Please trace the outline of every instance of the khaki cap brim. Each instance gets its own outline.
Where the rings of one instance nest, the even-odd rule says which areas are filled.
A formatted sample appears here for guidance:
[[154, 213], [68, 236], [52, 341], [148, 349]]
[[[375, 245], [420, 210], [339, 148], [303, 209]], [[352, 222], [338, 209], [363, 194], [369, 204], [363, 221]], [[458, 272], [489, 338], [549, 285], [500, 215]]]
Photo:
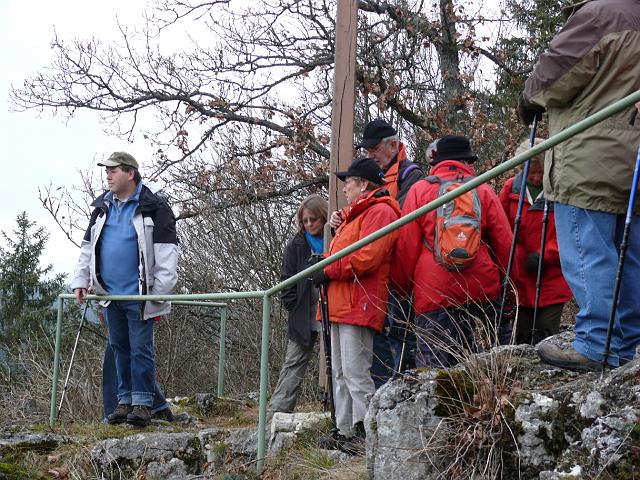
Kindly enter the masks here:
[[105, 167], [116, 167], [121, 165], [124, 163], [120, 162], [114, 161], [107, 159], [108, 160], [104, 160], [97, 163], [98, 166]]

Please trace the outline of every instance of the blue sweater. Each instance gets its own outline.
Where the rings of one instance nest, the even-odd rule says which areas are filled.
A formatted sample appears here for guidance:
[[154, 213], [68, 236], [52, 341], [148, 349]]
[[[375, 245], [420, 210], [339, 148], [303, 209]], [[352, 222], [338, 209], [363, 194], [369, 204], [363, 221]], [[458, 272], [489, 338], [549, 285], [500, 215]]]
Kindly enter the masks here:
[[135, 192], [125, 203], [120, 203], [114, 198], [112, 193], [108, 193], [105, 198], [110, 204], [106, 221], [100, 236], [99, 253], [99, 266], [103, 284], [109, 294], [118, 295], [134, 295], [139, 294], [139, 261], [137, 235], [132, 220], [139, 203], [139, 197], [143, 182], [139, 182]]

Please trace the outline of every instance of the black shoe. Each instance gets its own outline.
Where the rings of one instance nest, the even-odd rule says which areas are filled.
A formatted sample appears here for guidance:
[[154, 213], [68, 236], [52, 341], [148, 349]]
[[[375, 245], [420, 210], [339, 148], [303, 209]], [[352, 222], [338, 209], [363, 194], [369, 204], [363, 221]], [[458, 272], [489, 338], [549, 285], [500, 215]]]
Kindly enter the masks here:
[[332, 429], [331, 431], [318, 437], [316, 440], [317, 447], [328, 450], [339, 450], [341, 444], [348, 440], [345, 436], [339, 433], [337, 429]]
[[166, 408], [158, 411], [152, 414], [151, 415], [151, 419], [154, 420], [160, 420], [168, 422], [174, 422], [175, 418], [170, 408], [168, 407]]
[[119, 404], [113, 413], [109, 414], [106, 421], [110, 424], [118, 424], [122, 423], [127, 422], [128, 416], [132, 411], [132, 406], [124, 404]]
[[365, 453], [365, 449], [366, 445], [365, 438], [355, 435], [353, 437], [349, 438], [342, 442], [338, 443], [338, 449], [343, 452], [351, 456], [363, 456]]
[[149, 425], [151, 421], [151, 417], [149, 412], [148, 407], [139, 405], [134, 405], [132, 411], [128, 414], [126, 419], [127, 423], [141, 427], [145, 427]]
[[356, 456], [361, 456], [365, 454], [366, 440], [366, 434], [363, 422], [361, 421], [354, 424], [354, 434], [353, 436], [338, 444], [338, 449], [349, 455]]

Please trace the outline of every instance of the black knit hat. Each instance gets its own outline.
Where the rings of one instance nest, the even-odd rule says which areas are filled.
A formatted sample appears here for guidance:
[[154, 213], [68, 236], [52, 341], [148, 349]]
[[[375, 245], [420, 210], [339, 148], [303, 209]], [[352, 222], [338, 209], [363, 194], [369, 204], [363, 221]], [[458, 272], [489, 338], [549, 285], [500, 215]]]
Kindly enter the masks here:
[[382, 170], [374, 160], [370, 158], [360, 158], [353, 161], [346, 171], [338, 172], [335, 174], [340, 180], [345, 181], [347, 177], [359, 177], [379, 185], [384, 185], [384, 174]]
[[396, 135], [397, 132], [389, 123], [382, 119], [378, 118], [368, 123], [364, 129], [362, 141], [356, 145], [356, 148], [370, 148], [376, 146], [383, 139]]
[[451, 135], [447, 135], [440, 138], [437, 143], [437, 150], [435, 158], [431, 163], [434, 165], [445, 160], [461, 160], [467, 163], [474, 163], [478, 158], [477, 156], [472, 154], [469, 139], [463, 136]]

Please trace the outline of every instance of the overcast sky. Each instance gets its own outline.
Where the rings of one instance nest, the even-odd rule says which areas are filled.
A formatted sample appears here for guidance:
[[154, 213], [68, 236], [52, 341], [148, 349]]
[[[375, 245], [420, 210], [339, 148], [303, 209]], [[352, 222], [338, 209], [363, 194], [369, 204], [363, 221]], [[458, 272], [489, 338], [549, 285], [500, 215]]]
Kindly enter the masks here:
[[40, 115], [33, 111], [17, 113], [11, 112], [8, 97], [11, 84], [20, 86], [25, 78], [51, 64], [53, 52], [49, 46], [55, 30], [62, 39], [70, 40], [74, 37], [87, 38], [92, 35], [104, 41], [115, 38], [117, 32], [116, 21], [126, 25], [135, 24], [144, 8], [145, 0], [111, 0], [107, 1], [77, 0], [0, 0], [0, 44], [4, 47], [0, 59], [0, 87], [2, 106], [0, 110], [0, 122], [2, 157], [2, 174], [0, 181], [0, 230], [11, 231], [15, 225], [15, 217], [24, 210], [50, 233], [50, 241], [43, 257], [44, 263], [52, 263], [56, 272], [72, 272], [78, 253], [77, 248], [65, 238], [38, 200], [38, 187], [45, 186], [52, 182], [54, 186], [79, 184], [78, 170], [90, 167], [116, 150], [126, 150], [135, 155], [144, 167], [145, 159], [151, 159], [152, 148], [141, 139], [133, 144], [103, 134], [97, 116], [84, 112], [66, 123], [62, 117], [52, 117], [48, 111]]

